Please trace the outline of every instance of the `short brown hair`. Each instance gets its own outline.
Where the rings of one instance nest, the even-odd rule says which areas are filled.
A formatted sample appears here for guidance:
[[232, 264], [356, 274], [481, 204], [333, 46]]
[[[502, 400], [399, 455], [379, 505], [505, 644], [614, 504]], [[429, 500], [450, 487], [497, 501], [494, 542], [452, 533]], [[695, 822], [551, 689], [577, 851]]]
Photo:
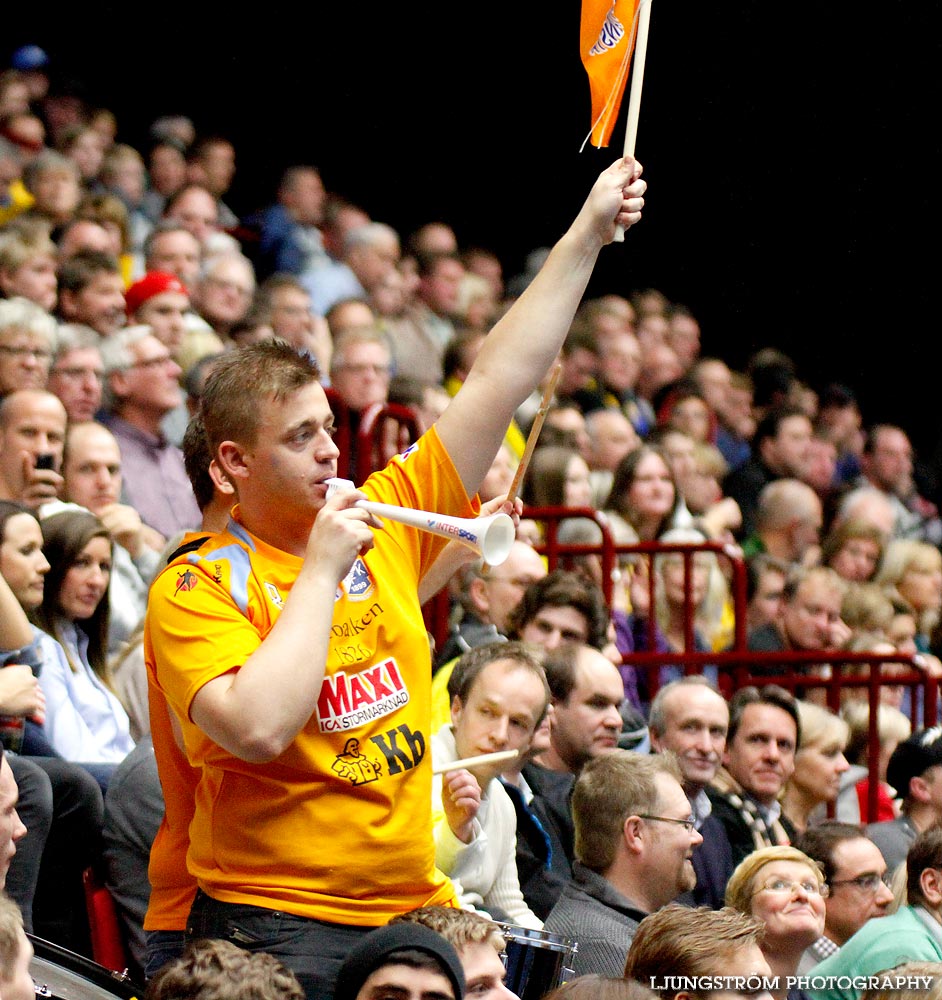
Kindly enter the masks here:
[[796, 730], [795, 751], [801, 747], [801, 722], [795, 697], [782, 687], [770, 683], [760, 688], [749, 686], [739, 689], [730, 700], [730, 717], [727, 736], [727, 747], [732, 746], [747, 707], [754, 704], [776, 707], [789, 714], [795, 724]]
[[489, 944], [499, 953], [503, 953], [506, 943], [498, 924], [477, 912], [442, 906], [426, 906], [398, 915], [391, 920], [389, 924], [406, 923], [414, 923], [421, 924], [436, 932], [449, 941], [459, 954], [466, 947], [478, 944]]
[[518, 668], [527, 670], [539, 678], [544, 688], [546, 703], [550, 701], [550, 691], [539, 655], [539, 649], [522, 642], [497, 642], [473, 648], [461, 656], [456, 663], [448, 680], [448, 694], [451, 701], [457, 696], [465, 705], [475, 682], [483, 670], [492, 663], [503, 660], [509, 660]]
[[244, 445], [256, 444], [259, 423], [259, 406], [247, 403], [267, 397], [280, 402], [320, 378], [320, 371], [314, 359], [280, 339], [269, 339], [239, 348], [220, 356], [206, 382], [201, 401], [201, 413], [211, 453], [215, 455], [220, 444], [226, 440], [235, 440]]
[[[667, 970], [673, 975], [692, 977], [715, 975], [723, 971], [725, 960], [738, 949], [760, 944], [765, 932], [764, 924], [760, 920], [727, 906], [715, 911], [706, 907], [694, 908], [672, 903], [643, 919], [637, 929], [627, 956], [624, 975], [646, 984]], [[660, 990], [661, 996], [670, 998], [675, 990]]]
[[263, 952], [250, 953], [228, 942], [220, 940], [203, 940], [190, 943], [181, 956], [167, 964], [148, 985], [144, 1000], [304, 1000], [304, 993], [295, 975], [273, 956]]
[[571, 607], [582, 614], [586, 622], [587, 644], [600, 651], [607, 643], [610, 618], [603, 593], [599, 587], [576, 572], [557, 569], [527, 587], [520, 602], [509, 615], [507, 633], [509, 637], [518, 638], [526, 626], [544, 607]]
[[589, 760], [575, 782], [572, 798], [572, 811], [575, 830], [575, 855], [584, 866], [598, 873], [606, 872], [614, 862], [616, 845], [626, 819], [632, 815], [657, 813], [659, 798], [656, 776], [666, 773], [682, 784], [682, 775], [674, 755], [668, 752], [649, 756], [623, 750], [617, 750]]

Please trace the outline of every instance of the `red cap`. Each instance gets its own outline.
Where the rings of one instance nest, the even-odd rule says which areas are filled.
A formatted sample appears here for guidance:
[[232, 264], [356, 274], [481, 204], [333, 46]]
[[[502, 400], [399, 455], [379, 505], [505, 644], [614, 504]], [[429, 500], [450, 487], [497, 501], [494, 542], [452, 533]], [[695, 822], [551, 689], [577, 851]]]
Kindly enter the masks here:
[[176, 276], [167, 272], [155, 271], [148, 273], [129, 287], [125, 294], [127, 314], [132, 317], [142, 305], [154, 296], [168, 292], [175, 292], [189, 296], [188, 290]]

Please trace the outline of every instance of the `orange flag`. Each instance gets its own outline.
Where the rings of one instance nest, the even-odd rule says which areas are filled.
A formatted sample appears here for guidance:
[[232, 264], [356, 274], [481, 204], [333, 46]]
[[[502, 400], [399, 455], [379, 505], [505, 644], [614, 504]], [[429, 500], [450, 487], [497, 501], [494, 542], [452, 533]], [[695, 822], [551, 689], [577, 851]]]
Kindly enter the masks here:
[[639, 0], [582, 0], [580, 47], [582, 61], [589, 77], [592, 103], [592, 119], [591, 142], [596, 147], [607, 147], [617, 117], [626, 83], [636, 36], [636, 14]]

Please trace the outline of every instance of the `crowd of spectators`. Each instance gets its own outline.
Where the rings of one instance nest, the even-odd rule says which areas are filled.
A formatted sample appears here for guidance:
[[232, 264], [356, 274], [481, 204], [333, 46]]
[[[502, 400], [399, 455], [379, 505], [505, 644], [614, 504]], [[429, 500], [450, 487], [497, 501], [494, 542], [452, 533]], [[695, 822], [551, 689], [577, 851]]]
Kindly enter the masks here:
[[[5, 883], [29, 930], [88, 954], [80, 872], [107, 859], [135, 963], [143, 970], [148, 853], [163, 807], [152, 747], [140, 633], [150, 580], [185, 533], [207, 528], [206, 457], [185, 434], [215, 359], [240, 346], [278, 337], [317, 360], [346, 447], [344, 472], [354, 479], [429, 427], [461, 386], [488, 331], [527, 282], [506, 282], [501, 259], [436, 220], [404, 235], [324, 186], [316, 165], [288, 165], [268, 207], [239, 219], [226, 202], [238, 160], [233, 143], [178, 116], [155, 120], [141, 149], [121, 142], [123, 122], [50, 85], [44, 54], [30, 47], [0, 74], [0, 648], [0, 730], [26, 827]], [[547, 527], [535, 518], [522, 520], [512, 554], [500, 568], [466, 560], [451, 581], [450, 634], [435, 663], [436, 762], [469, 757], [483, 748], [518, 750], [520, 759], [486, 770], [449, 772], [436, 785], [436, 862], [455, 882], [462, 905], [523, 927], [555, 929], [579, 940], [577, 972], [614, 977], [652, 965], [631, 940], [657, 914], [665, 940], [689, 934], [680, 900], [714, 908], [751, 973], [791, 975], [822, 960], [834, 967], [845, 943], [890, 909], [885, 873], [915, 857], [899, 893], [901, 935], [920, 944], [896, 959], [941, 959], [942, 741], [919, 727], [922, 692], [889, 682], [879, 688], [878, 746], [871, 746], [866, 687], [846, 688], [837, 714], [810, 688], [799, 701], [775, 686], [728, 691], [719, 667], [707, 663], [692, 681], [678, 662], [652, 674], [630, 665], [633, 651], [722, 653], [734, 639], [729, 559], [708, 551], [620, 557], [611, 602], [604, 601], [598, 558], [583, 555], [551, 573], [537, 553]], [[782, 350], [762, 348], [741, 372], [701, 350], [701, 329], [693, 312], [652, 289], [620, 289], [582, 303], [559, 357], [559, 379], [521, 489], [525, 505], [573, 508], [559, 525], [560, 542], [596, 544], [603, 523], [619, 545], [719, 543], [748, 566], [748, 649], [820, 653], [803, 671], [867, 676], [870, 665], [832, 666], [842, 651], [913, 654], [912, 664], [884, 664], [883, 676], [915, 670], [942, 677], [942, 519], [919, 479], [907, 430], [868, 419], [850, 385], [818, 385]], [[517, 412], [480, 494], [486, 504], [506, 495], [542, 398], [540, 389]], [[452, 940], [471, 986], [465, 951], [492, 958], [503, 944], [490, 923], [474, 938]], [[429, 974], [456, 999], [465, 986], [451, 951]], [[878, 814], [870, 816], [870, 761], [879, 756]], [[399, 950], [430, 949], [402, 932]], [[353, 997], [376, 968], [375, 961], [345, 994]], [[426, 925], [449, 937], [435, 913]]]

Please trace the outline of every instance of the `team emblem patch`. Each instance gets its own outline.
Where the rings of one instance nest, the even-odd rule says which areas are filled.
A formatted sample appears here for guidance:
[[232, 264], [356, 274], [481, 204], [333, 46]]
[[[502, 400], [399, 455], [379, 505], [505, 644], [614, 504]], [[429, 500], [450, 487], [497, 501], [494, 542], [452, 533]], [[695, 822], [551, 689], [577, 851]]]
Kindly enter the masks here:
[[357, 557], [343, 582], [343, 586], [349, 599], [355, 601], [364, 600], [371, 596], [375, 588], [374, 581], [363, 559]]
[[354, 787], [378, 780], [382, 772], [382, 765], [379, 758], [369, 758], [360, 751], [359, 739], [351, 738], [346, 741], [342, 754], [337, 755], [331, 769], [340, 777], [349, 781]]
[[188, 568], [178, 573], [174, 596], [181, 592], [188, 592], [194, 589], [198, 581], [198, 576]]

